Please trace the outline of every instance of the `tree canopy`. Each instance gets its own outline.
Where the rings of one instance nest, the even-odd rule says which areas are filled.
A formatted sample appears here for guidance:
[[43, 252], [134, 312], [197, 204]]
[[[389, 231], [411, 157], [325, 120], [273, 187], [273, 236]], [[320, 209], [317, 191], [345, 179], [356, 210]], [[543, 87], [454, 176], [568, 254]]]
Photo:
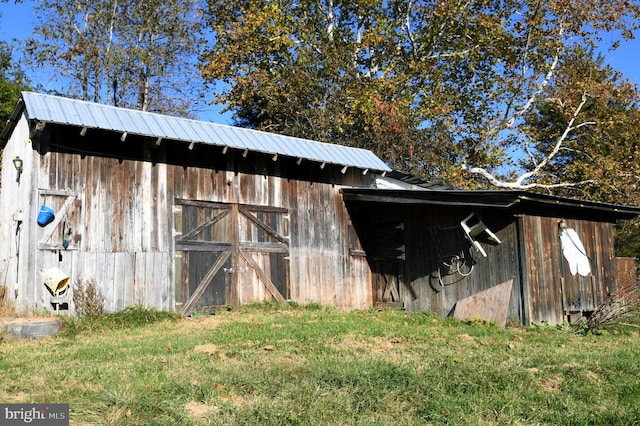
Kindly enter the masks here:
[[[640, 97], [636, 86], [610, 67], [605, 65], [602, 57], [576, 50], [572, 56], [566, 58], [572, 64], [564, 74], [547, 87], [542, 98], [537, 100], [534, 112], [525, 117], [527, 131], [536, 142], [536, 149], [546, 156], [562, 137], [579, 106], [584, 118], [579, 124], [570, 125], [574, 129], [567, 135], [549, 167], [548, 181], [557, 180], [584, 184], [579, 187], [582, 195], [600, 201], [634, 204], [640, 202], [640, 197], [635, 193], [640, 180], [640, 163], [637, 158], [640, 141], [640, 112], [638, 108]], [[531, 162], [526, 157], [523, 162]]]
[[[632, 37], [640, 18], [638, 2], [591, 0], [532, 1], [500, 0], [240, 0], [233, 2], [222, 0], [156, 0], [134, 3], [117, 0], [42, 0], [36, 7], [39, 23], [25, 47], [32, 65], [54, 68], [58, 91], [69, 96], [146, 110], [185, 115], [193, 111], [205, 88], [195, 72], [195, 54], [201, 52], [200, 72], [206, 83], [215, 83], [217, 101], [233, 112], [237, 125], [370, 149], [396, 168], [467, 187], [535, 188], [559, 192], [572, 188], [599, 200], [617, 193], [610, 185], [617, 183], [621, 194], [629, 192], [610, 176], [621, 174], [617, 154], [635, 150], [632, 139], [637, 132], [637, 89], [605, 66], [599, 54]], [[636, 177], [634, 158], [625, 170]], [[611, 164], [611, 170], [595, 165]], [[206, 34], [207, 47], [200, 50]]]
[[11, 48], [6, 42], [0, 42], [0, 121], [1, 125], [5, 124], [9, 118], [20, 96], [20, 92], [27, 87], [28, 82], [22, 70], [16, 68], [12, 63]]
[[[36, 3], [38, 22], [33, 35], [24, 44], [28, 67], [52, 70], [52, 90], [70, 97], [176, 115], [192, 115], [197, 105], [205, 102], [209, 82], [215, 87], [215, 101], [234, 114], [236, 125], [369, 149], [396, 168], [465, 188], [488, 187], [538, 190], [602, 201], [639, 205], [640, 163], [637, 156], [640, 133], [640, 97], [637, 86], [606, 65], [603, 56], [634, 36], [640, 22], [640, 3], [623, 0], [320, 0], [153, 0], [132, 3], [120, 0], [43, 0]], [[0, 44], [0, 114], [9, 115], [24, 83], [24, 74], [13, 67], [9, 45]], [[637, 222], [621, 231], [636, 243], [631, 252], [640, 247], [640, 226]]]
[[[552, 171], [559, 158], [553, 149], [594, 119], [582, 98], [595, 99], [597, 93], [589, 93], [591, 76], [572, 71], [575, 55], [590, 55], [597, 49], [615, 48], [618, 39], [631, 39], [638, 23], [639, 7], [635, 2], [590, 0], [534, 1], [500, 0], [431, 1], [347, 0], [241, 0], [234, 2], [209, 0], [205, 21], [214, 35], [200, 67], [206, 80], [217, 84], [217, 100], [234, 112], [239, 125], [371, 149], [395, 167], [468, 187], [470, 177], [483, 176], [475, 182], [508, 188], [550, 188], [575, 183]], [[557, 123], [561, 139], [539, 139], [529, 115], [537, 115], [550, 87], [567, 89], [558, 98], [575, 117], [571, 120]], [[616, 41], [605, 47], [601, 34], [615, 34]], [[567, 77], [575, 78], [570, 86], [560, 83]]]
[[26, 41], [26, 54], [34, 66], [57, 70], [51, 76], [62, 93], [71, 97], [145, 110], [174, 114], [188, 115], [202, 88], [192, 82], [198, 77], [194, 64], [201, 32], [197, 0], [152, 0], [141, 2], [131, 2], [115, 0], [41, 0], [35, 7], [39, 22], [32, 37]]

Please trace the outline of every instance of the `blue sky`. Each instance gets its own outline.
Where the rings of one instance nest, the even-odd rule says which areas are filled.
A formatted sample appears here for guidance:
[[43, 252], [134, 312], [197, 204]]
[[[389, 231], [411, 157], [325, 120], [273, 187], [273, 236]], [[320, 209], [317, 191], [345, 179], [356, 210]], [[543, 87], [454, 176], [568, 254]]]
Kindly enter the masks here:
[[[29, 36], [36, 22], [33, 10], [34, 1], [25, 0], [21, 3], [15, 4], [10, 0], [6, 3], [0, 3], [0, 39], [9, 41], [14, 38], [19, 39], [24, 39]], [[640, 84], [640, 33], [638, 33], [636, 39], [630, 42], [623, 43], [615, 52], [608, 53], [606, 57], [607, 62], [615, 69], [621, 72], [633, 83]], [[219, 108], [212, 108], [211, 113], [201, 119], [209, 120], [223, 124], [231, 124], [231, 119], [230, 114], [219, 114]]]
[[[8, 2], [0, 2], [0, 40], [4, 40], [9, 42], [14, 39], [23, 40], [30, 36], [32, 31], [36, 24], [37, 20], [33, 9], [36, 2], [29, 0], [24, 0], [16, 5], [13, 0], [8, 0]], [[206, 108], [206, 112], [199, 114], [198, 118], [202, 120], [214, 122], [220, 124], [232, 125], [232, 114], [220, 112], [223, 108], [219, 106], [211, 106]], [[32, 72], [23, 68], [33, 83], [42, 83], [46, 88], [46, 81], [47, 77], [44, 72], [40, 75], [36, 75]]]

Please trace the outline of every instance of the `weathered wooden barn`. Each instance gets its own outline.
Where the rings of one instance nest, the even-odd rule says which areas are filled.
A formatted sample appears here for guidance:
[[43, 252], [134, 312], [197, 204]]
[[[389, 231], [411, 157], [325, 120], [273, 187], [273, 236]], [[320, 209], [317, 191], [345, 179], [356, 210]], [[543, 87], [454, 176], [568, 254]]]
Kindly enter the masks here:
[[[268, 299], [324, 302], [343, 308], [368, 306], [372, 300], [370, 287], [355, 283], [370, 279], [366, 259], [348, 257], [348, 214], [338, 193], [341, 186], [369, 186], [374, 175], [390, 169], [369, 151], [293, 138], [34, 93], [23, 93], [10, 122], [0, 135], [4, 150], [0, 202], [2, 278], [20, 310], [30, 311], [47, 305], [48, 293], [43, 284], [43, 274], [54, 267], [69, 274], [71, 281], [96, 281], [106, 299], [106, 309], [112, 312], [137, 303], [165, 310], [204, 310], [212, 306], [236, 305]], [[55, 210], [55, 220], [43, 227], [35, 224], [42, 205]], [[24, 162], [19, 175], [11, 161], [18, 156]]]
[[[317, 302], [347, 309], [384, 305], [449, 314], [459, 300], [513, 279], [508, 316], [516, 323], [561, 322], [571, 313], [589, 311], [617, 286], [612, 236], [613, 222], [638, 215], [639, 209], [518, 192], [426, 189], [394, 171], [369, 151], [57, 97], [25, 92], [0, 136], [3, 151], [0, 197], [0, 280], [19, 311], [32, 312], [51, 307], [52, 296], [44, 282], [44, 274], [56, 269], [70, 277], [70, 282], [95, 282], [105, 297], [105, 309], [112, 312], [136, 304], [188, 313], [265, 300]], [[559, 244], [559, 225], [561, 220], [580, 234], [593, 269], [589, 276], [573, 276], [565, 266]], [[472, 214], [495, 232], [495, 239], [465, 235], [460, 223]], [[54, 214], [40, 222], [48, 207]]]

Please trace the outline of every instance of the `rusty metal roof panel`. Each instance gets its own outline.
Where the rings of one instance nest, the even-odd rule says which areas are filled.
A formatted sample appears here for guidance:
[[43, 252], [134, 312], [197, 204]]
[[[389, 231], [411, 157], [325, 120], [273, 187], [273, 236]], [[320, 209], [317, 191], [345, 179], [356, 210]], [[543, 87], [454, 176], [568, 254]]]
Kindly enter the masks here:
[[84, 127], [179, 141], [225, 146], [230, 148], [299, 158], [317, 162], [387, 172], [392, 171], [383, 161], [370, 151], [362, 149], [320, 142], [247, 129], [129, 109], [61, 97], [30, 92], [23, 92], [22, 96], [29, 119], [47, 123], [53, 123]]

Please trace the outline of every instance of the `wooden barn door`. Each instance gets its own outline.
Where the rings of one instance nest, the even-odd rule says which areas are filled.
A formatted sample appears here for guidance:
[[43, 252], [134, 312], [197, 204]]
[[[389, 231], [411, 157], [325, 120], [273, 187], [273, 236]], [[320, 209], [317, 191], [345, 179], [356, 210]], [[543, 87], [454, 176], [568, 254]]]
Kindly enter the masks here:
[[176, 200], [175, 213], [176, 287], [176, 307], [186, 314], [194, 310], [205, 312], [230, 303], [230, 284], [231, 256], [233, 252], [232, 210], [231, 205], [226, 204], [181, 200]]
[[405, 255], [404, 234], [404, 223], [400, 222], [373, 225], [370, 231], [372, 237], [374, 278], [373, 287], [376, 306], [399, 307], [404, 307], [400, 293], [404, 280], [403, 276]]
[[254, 301], [259, 291], [251, 291], [261, 283], [272, 298], [283, 302], [289, 293], [288, 282], [288, 226], [286, 209], [257, 206], [185, 200], [176, 200], [175, 216], [176, 236], [176, 298], [177, 308], [187, 315], [193, 311], [208, 312], [225, 306]]
[[41, 189], [39, 191], [39, 206], [46, 206], [54, 210], [54, 214], [51, 222], [43, 226], [38, 226], [38, 249], [50, 251], [71, 250], [77, 250], [81, 238], [82, 224], [80, 224], [82, 203], [77, 193], [62, 191]]
[[[37, 267], [37, 286], [43, 286], [39, 290], [45, 289], [45, 306], [50, 309], [61, 310], [69, 310], [71, 306], [68, 300], [63, 302], [59, 299], [54, 298], [54, 290], [44, 285], [44, 272], [51, 268], [56, 268], [71, 276], [66, 292], [67, 297], [71, 295], [71, 286], [79, 277], [74, 275], [74, 264], [81, 242], [84, 225], [82, 221], [82, 201], [77, 193], [48, 189], [40, 189], [38, 192], [39, 220], [41, 216], [42, 206], [52, 209], [54, 213], [46, 223], [40, 223], [35, 227], [38, 244], [38, 249], [35, 260]], [[26, 220], [35, 222], [37, 218], [29, 216]], [[18, 246], [18, 255], [20, 255]]]
[[[289, 218], [287, 209], [264, 206], [238, 205], [238, 248], [239, 258], [236, 264], [241, 265], [238, 273], [243, 273], [242, 281], [252, 284], [248, 290], [241, 293], [243, 298], [242, 302], [248, 302], [260, 299], [282, 302], [289, 298]], [[259, 287], [264, 286], [264, 292]]]

